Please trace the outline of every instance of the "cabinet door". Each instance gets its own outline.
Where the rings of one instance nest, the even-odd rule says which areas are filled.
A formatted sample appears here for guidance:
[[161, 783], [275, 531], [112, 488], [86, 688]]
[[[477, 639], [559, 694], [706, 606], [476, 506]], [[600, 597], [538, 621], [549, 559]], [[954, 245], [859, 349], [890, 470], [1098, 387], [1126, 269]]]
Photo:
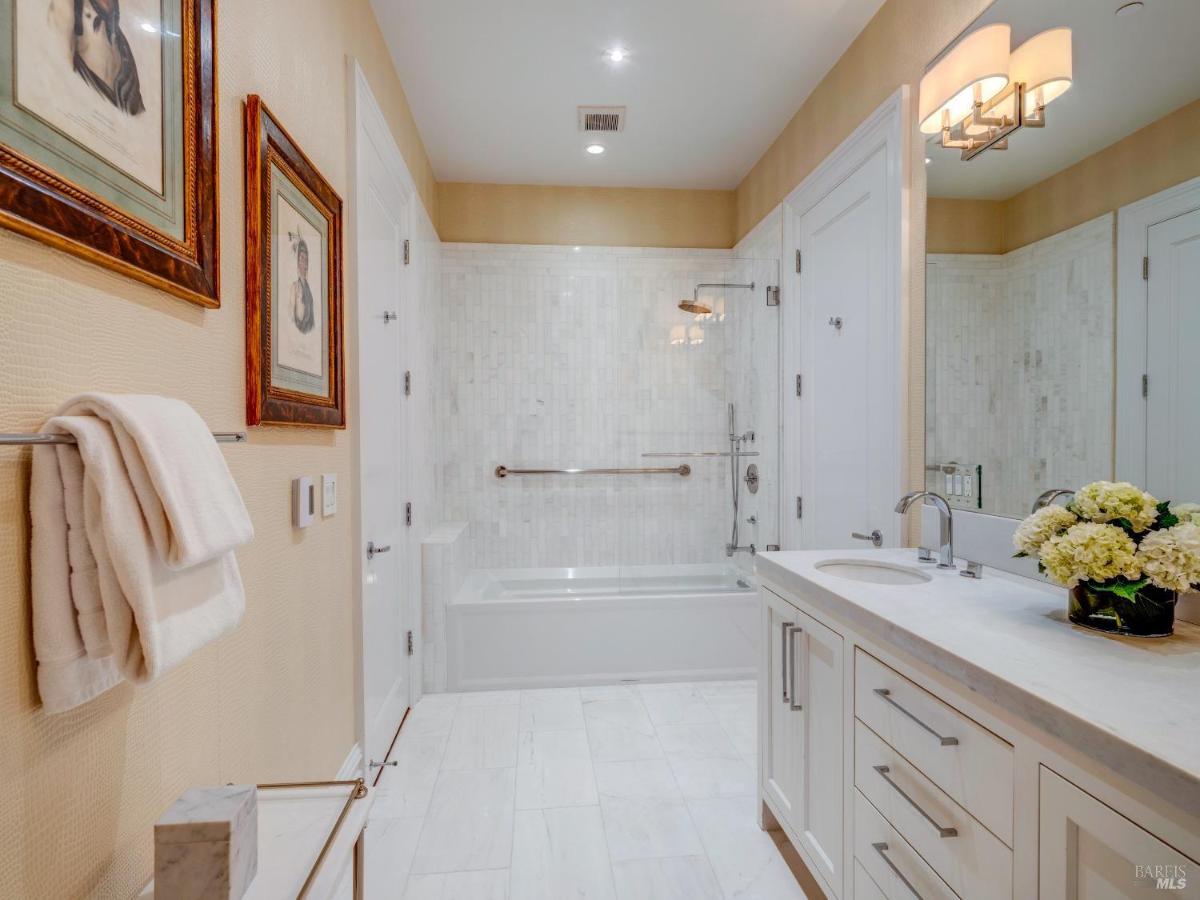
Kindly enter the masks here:
[[842, 637], [806, 614], [797, 611], [796, 624], [789, 639], [795, 644], [795, 672], [789, 672], [798, 704], [804, 708], [794, 713], [802, 722], [798, 737], [801, 744], [794, 753], [801, 796], [799, 815], [794, 824], [812, 860], [831, 888], [838, 889], [843, 881], [843, 832], [846, 774], [844, 764], [844, 678]]
[[1040, 807], [1039, 868], [1040, 900], [1140, 900], [1144, 898], [1200, 898], [1200, 866], [1120, 814], [1043, 766], [1040, 771]]
[[787, 669], [792, 651], [790, 635], [800, 613], [768, 590], [761, 591], [763, 599], [763, 646], [766, 651], [767, 668], [764, 695], [760, 708], [763, 712], [760, 728], [760, 737], [762, 769], [760, 777], [763, 792], [770, 799], [778, 814], [793, 828], [797, 828], [796, 769], [794, 759], [799, 723], [791, 708], [791, 672]]

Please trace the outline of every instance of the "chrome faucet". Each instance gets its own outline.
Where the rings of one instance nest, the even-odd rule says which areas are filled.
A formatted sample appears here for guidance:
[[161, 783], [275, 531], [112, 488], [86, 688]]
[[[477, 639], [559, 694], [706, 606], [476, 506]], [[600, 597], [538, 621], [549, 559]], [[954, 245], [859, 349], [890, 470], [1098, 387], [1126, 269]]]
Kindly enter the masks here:
[[938, 510], [940, 522], [940, 542], [938, 568], [955, 570], [953, 540], [953, 523], [952, 510], [945, 498], [935, 492], [921, 490], [911, 492], [903, 496], [896, 505], [895, 512], [901, 514], [906, 513], [911, 505], [919, 499], [928, 498]]
[[1041, 509], [1051, 504], [1060, 496], [1074, 496], [1075, 491], [1066, 489], [1050, 489], [1039, 495], [1032, 506], [1031, 512], [1036, 513]]

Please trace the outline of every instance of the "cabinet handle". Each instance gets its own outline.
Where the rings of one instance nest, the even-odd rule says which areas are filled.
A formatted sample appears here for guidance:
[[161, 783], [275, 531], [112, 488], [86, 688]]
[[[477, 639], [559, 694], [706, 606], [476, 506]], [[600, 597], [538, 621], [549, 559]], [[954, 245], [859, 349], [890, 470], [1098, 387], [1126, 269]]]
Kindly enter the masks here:
[[805, 633], [802, 628], [793, 626], [790, 633], [789, 654], [790, 660], [789, 664], [790, 670], [790, 690], [791, 694], [790, 707], [792, 711], [803, 711], [803, 703], [796, 703], [797, 693], [795, 682], [797, 666], [796, 661], [796, 635]]
[[944, 827], [940, 825], [906, 792], [893, 780], [889, 777], [890, 767], [879, 765], [872, 767], [888, 785], [914, 808], [934, 829], [941, 838], [957, 837], [958, 833], [955, 827]]
[[943, 736], [891, 698], [889, 689], [883, 688], [875, 688], [873, 692], [936, 738], [937, 738], [942, 746], [955, 746], [959, 744], [959, 740], [954, 737]]
[[784, 621], [781, 625], [781, 665], [782, 687], [782, 700], [787, 703], [790, 703], [789, 691], [788, 664], [787, 660], [788, 654], [787, 646], [789, 629], [793, 627], [794, 623]]
[[919, 893], [904, 874], [900, 870], [887, 854], [889, 847], [887, 843], [883, 842], [878, 842], [871, 845], [889, 868], [916, 900], [924, 900]]

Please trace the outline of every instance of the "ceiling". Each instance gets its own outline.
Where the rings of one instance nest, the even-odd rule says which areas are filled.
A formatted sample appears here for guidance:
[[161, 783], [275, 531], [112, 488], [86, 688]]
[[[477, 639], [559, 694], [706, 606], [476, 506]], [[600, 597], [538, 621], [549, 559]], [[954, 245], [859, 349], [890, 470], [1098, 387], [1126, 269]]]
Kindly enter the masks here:
[[[737, 185], [876, 11], [883, 0], [597, 0], [371, 0], [439, 181], [600, 186], [730, 189]], [[583, 151], [589, 139], [577, 129], [576, 108], [581, 105], [626, 105], [629, 111], [624, 133], [603, 135], [606, 153], [593, 157]], [[605, 59], [604, 52], [615, 45], [629, 50], [628, 60], [617, 65]]]
[[1126, 0], [997, 0], [970, 30], [994, 22], [1010, 23], [1014, 47], [1046, 28], [1065, 25], [1073, 28], [1073, 86], [1047, 107], [1045, 129], [1021, 129], [1010, 137], [1008, 151], [987, 151], [967, 162], [960, 161], [960, 153], [937, 146], [940, 136], [935, 136], [927, 149], [930, 196], [949, 198], [1005, 199], [1104, 148], [1195, 99], [1200, 98], [1200, 55], [1195, 46], [1200, 30], [1200, 2], [1196, 0], [1145, 0], [1144, 9], [1133, 15], [1117, 16], [1114, 11]]

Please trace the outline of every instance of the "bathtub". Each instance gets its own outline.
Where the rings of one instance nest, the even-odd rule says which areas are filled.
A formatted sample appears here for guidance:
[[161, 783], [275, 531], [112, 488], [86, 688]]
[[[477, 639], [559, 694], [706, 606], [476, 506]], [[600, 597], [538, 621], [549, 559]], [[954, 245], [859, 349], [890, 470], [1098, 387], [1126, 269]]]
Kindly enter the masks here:
[[757, 590], [752, 577], [729, 565], [673, 565], [659, 566], [480, 570], [470, 574], [447, 608], [447, 687], [452, 691], [528, 687], [570, 686], [638, 681], [710, 680], [752, 677], [756, 671], [756, 647], [759, 628]]

